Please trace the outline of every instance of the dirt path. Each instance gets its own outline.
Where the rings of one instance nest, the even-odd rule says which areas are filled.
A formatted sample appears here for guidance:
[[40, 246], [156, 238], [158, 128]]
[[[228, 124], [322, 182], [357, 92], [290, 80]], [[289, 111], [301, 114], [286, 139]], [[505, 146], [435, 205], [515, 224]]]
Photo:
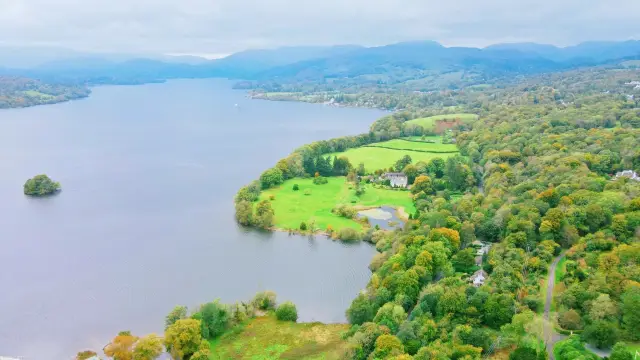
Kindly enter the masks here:
[[550, 266], [548, 279], [544, 312], [545, 325], [544, 328], [544, 339], [549, 357], [550, 360], [554, 360], [553, 349], [555, 343], [566, 338], [566, 336], [556, 333], [553, 327], [552, 321], [550, 319], [551, 304], [553, 299], [553, 292], [555, 284], [555, 274], [556, 268], [559, 262], [565, 255], [564, 252], [555, 258]]

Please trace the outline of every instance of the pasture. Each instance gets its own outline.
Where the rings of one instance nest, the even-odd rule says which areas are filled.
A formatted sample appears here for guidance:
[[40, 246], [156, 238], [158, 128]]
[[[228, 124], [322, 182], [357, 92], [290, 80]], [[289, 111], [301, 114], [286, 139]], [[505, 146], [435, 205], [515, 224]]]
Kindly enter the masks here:
[[[313, 220], [317, 229], [326, 230], [329, 224], [335, 230], [348, 227], [360, 230], [364, 227], [361, 223], [334, 214], [330, 211], [339, 204], [354, 206], [368, 207], [385, 205], [393, 207], [402, 207], [408, 213], [414, 213], [415, 209], [409, 192], [405, 191], [375, 188], [371, 185], [363, 185], [365, 191], [360, 197], [356, 196], [352, 184], [347, 183], [345, 177], [329, 177], [327, 184], [317, 185], [310, 179], [295, 178], [285, 181], [281, 186], [263, 191], [259, 200], [270, 200], [275, 213], [275, 227], [282, 229], [299, 229], [301, 222], [309, 223]], [[293, 191], [294, 184], [299, 185], [299, 190]]]

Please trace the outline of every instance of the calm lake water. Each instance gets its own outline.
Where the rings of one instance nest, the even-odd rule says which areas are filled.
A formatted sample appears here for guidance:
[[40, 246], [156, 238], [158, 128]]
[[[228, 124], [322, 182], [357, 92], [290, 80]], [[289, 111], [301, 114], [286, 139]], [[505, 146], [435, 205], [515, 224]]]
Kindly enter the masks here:
[[[365, 244], [348, 245], [318, 237], [314, 239], [280, 233], [262, 233], [239, 228], [233, 220], [233, 199], [235, 192], [296, 147], [315, 140], [365, 132], [370, 124], [384, 113], [374, 110], [326, 107], [321, 105], [250, 100], [243, 92], [231, 90], [229, 82], [212, 80], [180, 80], [159, 85], [97, 87], [88, 99], [55, 105], [0, 111], [0, 333], [0, 356], [19, 356], [27, 360], [69, 359], [82, 349], [99, 349], [121, 330], [130, 330], [137, 335], [163, 331], [164, 316], [177, 304], [192, 306], [218, 298], [225, 302], [248, 299], [259, 290], [275, 290], [280, 300], [291, 300], [297, 304], [301, 321], [340, 322], [352, 298], [365, 286], [370, 275], [367, 266], [376, 250]], [[42, 172], [62, 183], [63, 191], [57, 196], [40, 199], [27, 198], [21, 193], [24, 180]]]

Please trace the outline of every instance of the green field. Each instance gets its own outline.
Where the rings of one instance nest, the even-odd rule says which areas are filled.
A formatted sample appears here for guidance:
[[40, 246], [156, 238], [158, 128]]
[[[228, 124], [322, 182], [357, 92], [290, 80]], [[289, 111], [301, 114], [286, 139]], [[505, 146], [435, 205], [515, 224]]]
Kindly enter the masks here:
[[395, 139], [379, 143], [375, 143], [365, 146], [368, 147], [390, 148], [400, 150], [413, 150], [421, 152], [422, 151], [438, 153], [445, 153], [458, 152], [458, 147], [454, 144], [441, 144], [441, 137], [434, 137], [440, 140], [436, 143], [424, 142], [420, 140], [407, 139]]
[[32, 97], [37, 97], [45, 99], [53, 99], [54, 97], [54, 96], [36, 91], [34, 90], [29, 90], [22, 92], [26, 95]]
[[[345, 177], [328, 177], [328, 184], [318, 185], [313, 184], [312, 179], [304, 179], [298, 178], [288, 180], [279, 187], [266, 190], [262, 192], [260, 199], [269, 199], [272, 194], [275, 198], [271, 202], [275, 215], [275, 227], [282, 229], [298, 229], [301, 223], [313, 220], [317, 228], [325, 230], [329, 224], [336, 230], [347, 227], [358, 229], [362, 229], [362, 225], [356, 221], [337, 216], [330, 211], [337, 205], [342, 204], [365, 207], [386, 205], [396, 207], [403, 207], [406, 213], [414, 213], [415, 209], [409, 192], [375, 188], [371, 185], [365, 185], [365, 193], [359, 197], [355, 196], [353, 189], [349, 189], [349, 184], [345, 182]], [[299, 185], [299, 191], [292, 190], [294, 183]], [[305, 195], [306, 188], [311, 190], [311, 195]], [[350, 202], [355, 199], [355, 203]]]
[[248, 324], [243, 327], [225, 334], [219, 338], [210, 342], [212, 352], [210, 359], [215, 360], [240, 359], [256, 360], [289, 359], [332, 360], [340, 358], [346, 344], [341, 338], [341, 333], [349, 329], [349, 325], [343, 324], [298, 323], [279, 321], [272, 315], [251, 319]]
[[426, 129], [433, 129], [436, 121], [445, 119], [450, 120], [459, 118], [461, 121], [466, 122], [472, 121], [477, 119], [477, 115], [473, 114], [460, 113], [456, 114], [447, 114], [428, 117], [415, 119], [406, 122], [405, 124], [414, 124], [419, 125]]
[[[429, 153], [414, 151], [391, 149], [369, 146], [365, 147], [353, 148], [341, 153], [332, 153], [328, 155], [332, 156], [346, 156], [353, 165], [356, 166], [361, 163], [365, 163], [365, 168], [367, 172], [373, 172], [379, 169], [387, 169], [395, 164], [395, 162], [405, 155], [410, 155], [414, 164], [420, 161], [427, 162], [435, 157], [439, 157], [444, 159], [457, 154], [453, 153]], [[385, 146], [386, 142], [376, 143], [371, 145]]]

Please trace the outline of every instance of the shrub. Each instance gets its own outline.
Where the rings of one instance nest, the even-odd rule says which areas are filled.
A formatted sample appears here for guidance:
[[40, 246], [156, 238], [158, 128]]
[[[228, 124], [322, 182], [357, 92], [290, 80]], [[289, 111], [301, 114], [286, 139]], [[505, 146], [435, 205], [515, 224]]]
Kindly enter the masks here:
[[354, 208], [350, 206], [344, 205], [339, 205], [332, 209], [332, 213], [345, 218], [352, 219], [357, 215], [357, 210]]
[[264, 291], [256, 294], [252, 302], [255, 307], [261, 310], [271, 310], [275, 309], [276, 303], [276, 293], [272, 291]]
[[313, 178], [313, 183], [317, 185], [327, 184], [328, 183], [328, 179], [324, 177], [320, 176]]
[[307, 224], [303, 221], [303, 223], [302, 221], [299, 227], [300, 230], [305, 231], [306, 231], [308, 227], [307, 228]]
[[337, 237], [342, 240], [345, 241], [359, 241], [360, 239], [360, 235], [355, 229], [351, 228], [344, 228], [340, 230], [339, 231]]
[[311, 189], [305, 189], [304, 191], [304, 195], [308, 196], [311, 195], [312, 192]]
[[298, 184], [294, 184], [293, 187], [293, 191], [297, 191], [299, 190], [299, 186]]
[[536, 360], [538, 355], [536, 350], [528, 347], [519, 347], [509, 355], [509, 360]]
[[269, 199], [272, 201], [275, 200], [275, 195], [269, 195]]
[[276, 312], [276, 316], [278, 320], [285, 321], [289, 321], [296, 322], [298, 317], [296, 306], [291, 302], [285, 302], [278, 306]]

